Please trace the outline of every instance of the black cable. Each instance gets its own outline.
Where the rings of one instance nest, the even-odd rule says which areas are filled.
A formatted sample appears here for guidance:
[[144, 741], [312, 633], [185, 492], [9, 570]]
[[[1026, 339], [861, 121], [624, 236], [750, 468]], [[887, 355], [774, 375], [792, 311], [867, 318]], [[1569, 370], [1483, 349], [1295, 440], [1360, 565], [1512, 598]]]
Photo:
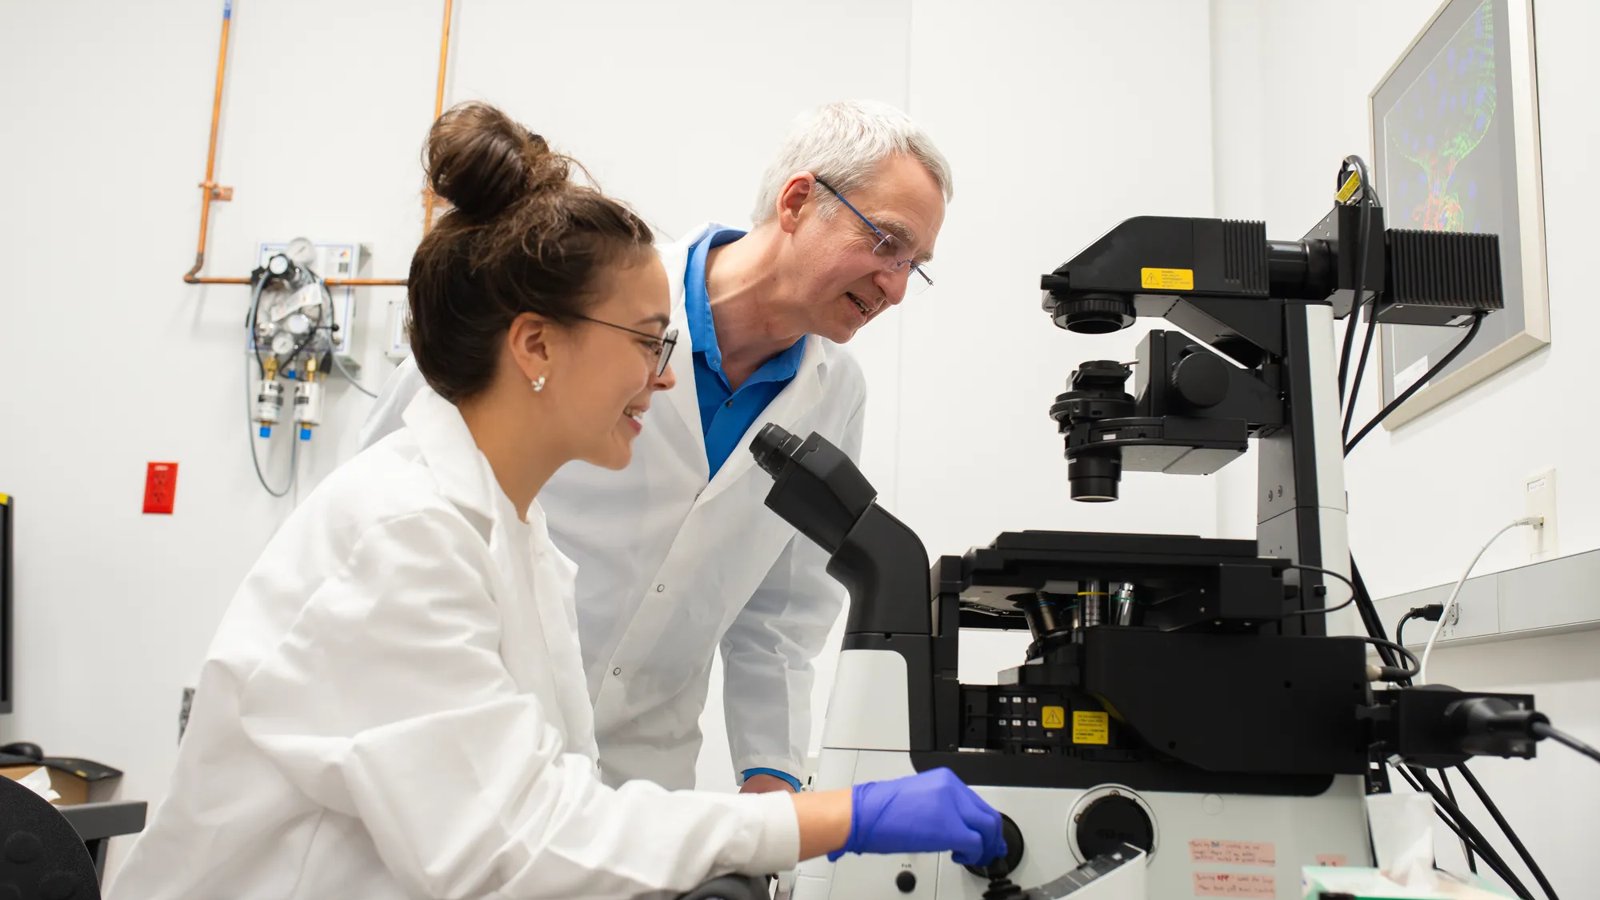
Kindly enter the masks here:
[[[1468, 835], [1461, 829], [1453, 818], [1441, 807], [1435, 805], [1434, 811], [1441, 822], [1447, 826], [1465, 845], [1469, 843]], [[1421, 785], [1404, 766], [1389, 764], [1418, 794], [1425, 793]], [[1486, 857], [1485, 862], [1489, 862]]]
[[265, 281], [265, 276], [256, 281], [253, 274], [251, 303], [247, 312], [246, 325], [249, 344], [254, 350], [258, 371], [258, 377], [265, 379], [265, 368], [258, 339], [259, 335], [257, 330], [256, 319], [259, 307], [259, 301], [264, 289]]
[[1456, 768], [1470, 786], [1512, 845], [1541, 888], [1550, 900], [1557, 900], [1557, 895], [1542, 871], [1513, 829], [1477, 779], [1463, 764], [1459, 764]]
[[294, 363], [294, 361], [307, 346], [322, 326], [313, 326], [307, 330], [306, 336], [299, 342], [286, 358], [279, 371], [287, 371]]
[[1396, 642], [1404, 646], [1403, 634], [1405, 625], [1411, 620], [1422, 620], [1436, 622], [1442, 618], [1444, 613], [1444, 604], [1427, 604], [1408, 610], [1397, 623], [1396, 630]]
[[[1362, 577], [1356, 561], [1351, 553], [1350, 560], [1352, 579], [1357, 587], [1357, 608], [1368, 636], [1386, 640], [1388, 636], [1381, 618]], [[1384, 646], [1378, 646], [1379, 657], [1389, 666], [1398, 667], [1400, 657]]]
[[1356, 165], [1361, 179], [1362, 199], [1363, 208], [1357, 244], [1355, 250], [1358, 260], [1351, 310], [1348, 316], [1338, 374], [1338, 385], [1342, 405], [1346, 394], [1347, 376], [1355, 329], [1359, 323], [1359, 313], [1363, 302], [1365, 266], [1363, 258], [1366, 254], [1370, 231], [1372, 194], [1365, 165], [1358, 155], [1347, 156], [1344, 162]]
[[1403, 634], [1405, 625], [1409, 620], [1423, 617], [1417, 610], [1413, 609], [1405, 614], [1397, 623], [1395, 642], [1404, 646]]
[[1432, 781], [1421, 769], [1410, 767], [1412, 773], [1421, 784], [1422, 788], [1432, 797], [1435, 803], [1454, 817], [1464, 838], [1469, 838], [1479, 854], [1522, 900], [1535, 900], [1526, 887], [1482, 834], [1450, 799]]
[[1559, 730], [1544, 722], [1534, 722], [1531, 729], [1536, 738], [1550, 738], [1600, 763], [1600, 751], [1573, 736]]
[[1305, 616], [1330, 613], [1344, 609], [1354, 604], [1355, 600], [1354, 596], [1344, 602], [1334, 607], [1305, 610], [1288, 611], [1284, 615], [1285, 617], [1298, 616]]
[[[1461, 844], [1469, 871], [1476, 875], [1478, 872], [1475, 857], [1470, 846], [1466, 841], [1462, 839]], [[1459, 806], [1446, 772], [1440, 769], [1440, 778], [1444, 791], [1451, 801]]]
[[1349, 585], [1352, 597], [1335, 607], [1293, 611], [1285, 613], [1285, 617], [1331, 613], [1345, 608], [1353, 604], [1356, 598], [1356, 586], [1351, 579], [1337, 572], [1321, 567], [1293, 563], [1287, 564], [1287, 568], [1316, 572], [1333, 577]]
[[[1547, 896], [1554, 898], [1555, 894], [1538, 864], [1482, 785], [1463, 762], [1456, 767], [1505, 835]], [[1403, 629], [1408, 621], [1414, 619], [1437, 621], [1443, 611], [1441, 604], [1431, 604], [1409, 610], [1397, 623], [1396, 642], [1403, 645]], [[1469, 867], [1476, 873], [1469, 844], [1463, 840], [1463, 845]], [[1448, 797], [1455, 799], [1447, 777], [1441, 770], [1441, 779]]]
[[1368, 357], [1376, 330], [1378, 297], [1375, 290], [1369, 302], [1364, 303], [1364, 278], [1370, 237], [1372, 211], [1376, 205], [1375, 193], [1364, 161], [1358, 156], [1347, 157], [1358, 169], [1362, 184], [1362, 225], [1359, 246], [1356, 250], [1358, 268], [1352, 318], [1347, 326], [1347, 337], [1351, 329], [1359, 324], [1359, 312], [1364, 304], [1367, 308], [1367, 327], [1359, 360], [1351, 379], [1347, 393], [1340, 392], [1345, 399], [1345, 416], [1341, 432], [1341, 441], [1347, 438]]
[[1466, 335], [1443, 359], [1386, 406], [1352, 438], [1345, 445], [1344, 452], [1347, 456], [1362, 439], [1392, 413], [1397, 408], [1425, 385], [1456, 358], [1477, 335], [1480, 329], [1485, 313], [1480, 311], [1473, 314], [1473, 322]]
[[[1379, 655], [1389, 666], [1398, 668], [1400, 657], [1388, 647], [1387, 635], [1382, 618], [1379, 614], [1366, 586], [1357, 562], [1351, 553], [1350, 566], [1352, 580], [1356, 586], [1357, 607], [1372, 643], [1378, 646]], [[1498, 811], [1487, 794], [1470, 774], [1465, 763], [1457, 766], [1467, 778], [1482, 802], [1496, 820], [1535, 876], [1544, 888], [1542, 872], [1507, 823], [1502, 824]], [[1441, 809], [1440, 816], [1464, 843], [1468, 843], [1461, 830], [1448, 820]], [[1404, 648], [1401, 631], [1397, 626], [1396, 641], [1400, 649], [1414, 661], [1416, 657]], [[1410, 679], [1397, 679], [1396, 683], [1402, 686], [1409, 686]], [[1407, 780], [1412, 781], [1402, 768], [1396, 767]], [[1415, 663], [1416, 667], [1420, 669], [1420, 663]], [[1420, 613], [1419, 618], [1427, 618]], [[1377, 421], [1381, 421], [1382, 412]]]
[[1376, 205], [1375, 190], [1364, 161], [1357, 155], [1350, 155], [1345, 161], [1355, 166], [1361, 179], [1362, 205], [1360, 236], [1356, 249], [1357, 269], [1352, 311], [1346, 325], [1346, 338], [1341, 360], [1340, 383], [1340, 395], [1346, 409], [1341, 431], [1341, 441], [1348, 438], [1357, 398], [1377, 326], [1377, 292], [1373, 293], [1368, 311], [1368, 323], [1358, 364], [1347, 392], [1345, 388], [1345, 376], [1354, 328], [1359, 325], [1359, 313], [1364, 304], [1364, 279], [1370, 236], [1372, 212]]
[[1360, 356], [1354, 374], [1341, 431], [1341, 440], [1347, 440], [1356, 410], [1355, 400], [1360, 388], [1361, 381], [1373, 342], [1378, 323], [1376, 305], [1376, 297], [1368, 310], [1368, 318]]
[[1400, 644], [1383, 639], [1367, 636], [1359, 639], [1380, 648], [1385, 648], [1398, 654], [1400, 658], [1410, 663], [1409, 670], [1398, 666], [1394, 667], [1401, 673], [1400, 677], [1408, 681], [1420, 671], [1420, 661], [1411, 651]]

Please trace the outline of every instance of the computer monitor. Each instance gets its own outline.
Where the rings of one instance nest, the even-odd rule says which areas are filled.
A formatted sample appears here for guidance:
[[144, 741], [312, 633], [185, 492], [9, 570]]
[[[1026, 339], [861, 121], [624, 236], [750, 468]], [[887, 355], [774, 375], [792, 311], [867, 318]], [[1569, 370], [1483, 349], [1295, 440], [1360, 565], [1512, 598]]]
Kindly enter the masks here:
[[0, 492], [0, 714], [11, 713], [14, 689], [13, 682], [13, 586], [14, 582], [13, 559], [14, 498]]

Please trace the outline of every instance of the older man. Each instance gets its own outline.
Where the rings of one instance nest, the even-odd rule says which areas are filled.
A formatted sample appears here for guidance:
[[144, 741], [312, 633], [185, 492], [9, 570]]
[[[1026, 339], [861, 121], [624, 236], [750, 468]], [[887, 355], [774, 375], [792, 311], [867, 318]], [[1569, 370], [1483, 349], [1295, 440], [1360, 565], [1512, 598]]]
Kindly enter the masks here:
[[[723, 655], [725, 715], [734, 767], [745, 791], [798, 789], [809, 740], [813, 663], [841, 606], [844, 591], [825, 572], [826, 555], [762, 505], [771, 483], [744, 449], [760, 426], [771, 421], [801, 435], [815, 430], [854, 456], [861, 444], [866, 385], [859, 366], [841, 345], [890, 306], [932, 283], [927, 268], [952, 190], [948, 164], [929, 138], [902, 112], [878, 103], [842, 101], [800, 117], [763, 181], [749, 232], [712, 223], [660, 251], [674, 293], [673, 323], [691, 343], [690, 359], [679, 358], [679, 388], [659, 396], [635, 444], [632, 464], [620, 473], [573, 462], [540, 492], [554, 542], [579, 565], [576, 607], [603, 775], [611, 785], [642, 777], [672, 788], [691, 788], [701, 739], [699, 727], [715, 650]], [[422, 382], [409, 360], [391, 378], [362, 436], [364, 446], [399, 426], [399, 415]]]

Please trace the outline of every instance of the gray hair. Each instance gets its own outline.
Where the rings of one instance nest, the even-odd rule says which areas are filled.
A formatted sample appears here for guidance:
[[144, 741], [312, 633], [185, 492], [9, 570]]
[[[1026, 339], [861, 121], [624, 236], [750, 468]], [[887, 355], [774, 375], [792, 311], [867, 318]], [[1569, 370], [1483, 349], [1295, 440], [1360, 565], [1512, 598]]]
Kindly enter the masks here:
[[[752, 219], [758, 226], [774, 216], [780, 190], [794, 173], [807, 170], [821, 177], [840, 192], [848, 192], [863, 187], [875, 165], [895, 154], [907, 154], [918, 160], [935, 179], [947, 203], [953, 197], [953, 185], [948, 162], [929, 137], [908, 115], [894, 107], [874, 100], [836, 101], [796, 117], [777, 157], [764, 175]], [[829, 214], [837, 204], [829, 194], [819, 195], [824, 214]]]

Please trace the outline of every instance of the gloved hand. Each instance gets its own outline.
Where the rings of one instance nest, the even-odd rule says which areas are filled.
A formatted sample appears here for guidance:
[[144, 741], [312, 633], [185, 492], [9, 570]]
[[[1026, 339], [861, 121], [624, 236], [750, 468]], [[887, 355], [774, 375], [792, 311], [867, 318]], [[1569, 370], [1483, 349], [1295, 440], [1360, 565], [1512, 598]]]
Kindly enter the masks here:
[[844, 847], [827, 855], [832, 862], [847, 852], [863, 853], [952, 852], [953, 861], [963, 865], [982, 865], [1006, 853], [1001, 816], [947, 768], [938, 768], [896, 780], [856, 784], [853, 789], [852, 821], [849, 835]]

